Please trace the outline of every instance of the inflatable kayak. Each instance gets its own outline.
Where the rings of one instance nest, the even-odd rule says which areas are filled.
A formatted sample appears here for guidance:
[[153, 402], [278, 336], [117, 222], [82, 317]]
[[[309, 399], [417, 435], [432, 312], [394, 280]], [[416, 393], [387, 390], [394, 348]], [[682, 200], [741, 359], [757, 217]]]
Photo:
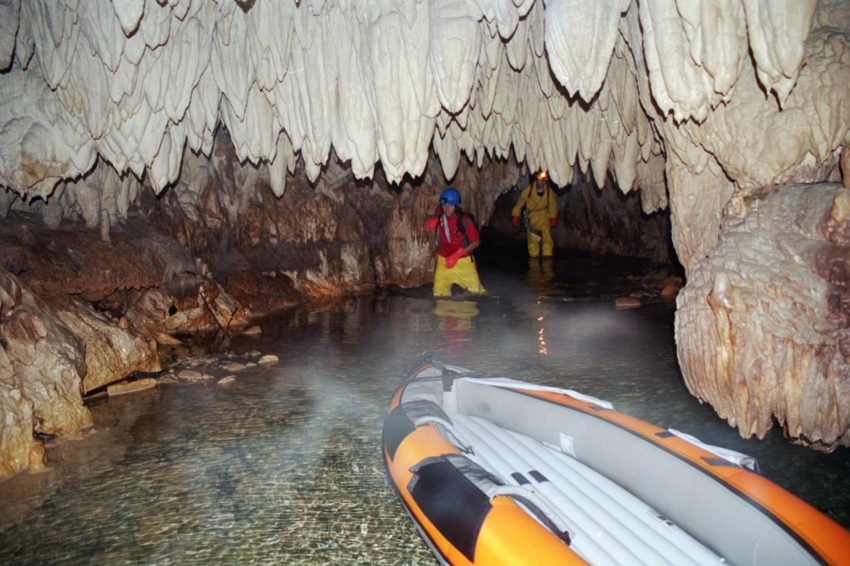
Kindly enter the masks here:
[[752, 457], [707, 445], [685, 434], [660, 428], [613, 410], [609, 403], [568, 391], [486, 376], [445, 362], [429, 352], [420, 359], [394, 395], [383, 428], [383, 454], [389, 477], [420, 533], [441, 563], [455, 565], [644, 564], [648, 565], [759, 564], [850, 564], [850, 533], [811, 506], [761, 476]]

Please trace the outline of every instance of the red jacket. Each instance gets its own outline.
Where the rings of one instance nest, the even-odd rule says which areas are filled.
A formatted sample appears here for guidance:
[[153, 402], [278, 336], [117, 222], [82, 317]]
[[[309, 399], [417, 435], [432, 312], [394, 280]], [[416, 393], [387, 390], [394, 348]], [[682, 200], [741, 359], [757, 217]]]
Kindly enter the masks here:
[[[456, 250], [464, 248], [472, 242], [479, 241], [480, 236], [471, 217], [462, 212], [459, 212], [450, 217], [446, 217], [441, 210], [438, 213], [439, 222], [437, 228], [440, 235], [440, 245], [438, 253], [442, 257], [447, 258], [453, 254]], [[457, 223], [460, 218], [464, 218], [465, 234], [457, 229]]]

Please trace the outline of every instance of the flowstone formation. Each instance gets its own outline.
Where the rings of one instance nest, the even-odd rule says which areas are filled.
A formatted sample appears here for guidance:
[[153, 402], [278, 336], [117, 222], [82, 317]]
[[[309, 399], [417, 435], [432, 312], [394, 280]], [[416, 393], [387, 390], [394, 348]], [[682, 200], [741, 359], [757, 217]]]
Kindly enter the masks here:
[[[138, 210], [161, 232], [184, 247], [193, 263], [166, 298], [113, 295], [102, 306], [117, 313], [145, 303], [155, 311], [175, 300], [209, 315], [204, 300], [215, 294], [231, 314], [241, 298], [262, 294], [273, 299], [264, 308], [285, 302], [289, 292], [329, 293], [377, 282], [419, 283], [431, 275], [434, 248], [420, 227], [441, 187], [456, 184], [472, 210], [485, 225], [500, 194], [510, 191], [523, 171], [545, 169], [562, 188], [582, 172], [639, 198], [644, 214], [669, 208], [675, 252], [695, 288], [724, 278], [713, 258], [731, 217], [743, 217], [768, 186], [779, 195], [797, 183], [840, 182], [839, 157], [850, 132], [850, 3], [839, 0], [405, 0], [392, 2], [181, 0], [6, 0], [0, 8], [0, 215], [36, 213], [51, 230], [79, 221], [105, 245], [112, 245]], [[727, 371], [740, 384], [753, 368], [704, 362], [694, 336], [709, 336], [716, 319], [700, 305], [684, 305], [677, 324], [679, 354], [688, 384], [722, 383]], [[797, 407], [804, 413], [790, 435], [827, 448], [846, 438], [847, 407], [839, 405], [829, 433], [822, 432], [818, 413], [832, 410], [828, 394], [804, 403], [802, 390], [755, 388], [754, 405]], [[764, 416], [754, 428], [743, 403], [717, 406], [746, 435], [764, 430]], [[776, 301], [776, 336], [788, 331], [799, 307], [789, 290], [786, 300]], [[804, 333], [797, 337], [824, 372], [833, 365], [817, 337]], [[793, 356], [782, 363], [793, 373], [807, 375], [809, 360]], [[765, 274], [777, 290], [796, 285], [787, 272]], [[818, 373], [835, 392], [846, 386], [847, 374]], [[816, 207], [799, 211], [808, 223], [822, 220]], [[739, 262], [742, 277], [751, 281], [752, 262]], [[828, 288], [813, 286], [821, 301], [828, 301]], [[781, 403], [760, 403], [767, 395], [782, 395]], [[141, 289], [115, 280], [115, 289]], [[702, 291], [684, 295], [702, 302]], [[723, 337], [707, 348], [723, 348]]]
[[[746, 213], [729, 215], [723, 223], [719, 245], [691, 271], [686, 289], [678, 296], [679, 308], [676, 324], [681, 360], [690, 392], [709, 403], [745, 436], [754, 434], [762, 438], [776, 419], [790, 440], [827, 452], [839, 445], [850, 446], [850, 272], [847, 264], [850, 247], [850, 191], [836, 184], [788, 185], [749, 202]], [[694, 378], [707, 374], [709, 379]]]

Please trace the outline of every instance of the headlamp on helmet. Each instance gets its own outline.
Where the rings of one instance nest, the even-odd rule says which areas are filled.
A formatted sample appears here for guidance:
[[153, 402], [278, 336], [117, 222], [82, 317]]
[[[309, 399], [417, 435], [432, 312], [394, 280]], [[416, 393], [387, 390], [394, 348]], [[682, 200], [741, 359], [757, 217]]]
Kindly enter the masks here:
[[545, 181], [549, 178], [548, 173], [547, 171], [543, 170], [536, 175], [537, 180], [541, 181]]

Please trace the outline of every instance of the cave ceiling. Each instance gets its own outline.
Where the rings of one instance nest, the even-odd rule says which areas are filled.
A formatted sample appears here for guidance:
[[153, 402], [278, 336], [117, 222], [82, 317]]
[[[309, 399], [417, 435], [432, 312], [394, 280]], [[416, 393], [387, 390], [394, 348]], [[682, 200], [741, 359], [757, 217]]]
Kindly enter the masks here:
[[[484, 158], [505, 158], [512, 153], [532, 170], [547, 169], [556, 184], [567, 185], [577, 171], [591, 171], [598, 180], [610, 174], [623, 192], [639, 189], [645, 213], [670, 206], [678, 220], [703, 217], [709, 242], [718, 211], [734, 194], [773, 184], [826, 180], [848, 138], [850, 120], [849, 2], [822, 0], [402, 0], [387, 1], [79, 0], [2, 0], [0, 8], [0, 188], [0, 215], [6, 216], [12, 198], [51, 200], [60, 184], [91, 172], [99, 158], [125, 178], [131, 174], [158, 194], [179, 179], [188, 151], [210, 157], [217, 126], [226, 127], [239, 159], [262, 169], [276, 195], [284, 193], [287, 176], [300, 161], [313, 181], [330, 160], [347, 164], [358, 179], [372, 177], [378, 165], [391, 183], [422, 175], [431, 153], [437, 156], [445, 177], [451, 181], [462, 157], [480, 165]], [[701, 235], [674, 232], [677, 248], [699, 259]], [[127, 182], [111, 184], [116, 192], [127, 192]]]

